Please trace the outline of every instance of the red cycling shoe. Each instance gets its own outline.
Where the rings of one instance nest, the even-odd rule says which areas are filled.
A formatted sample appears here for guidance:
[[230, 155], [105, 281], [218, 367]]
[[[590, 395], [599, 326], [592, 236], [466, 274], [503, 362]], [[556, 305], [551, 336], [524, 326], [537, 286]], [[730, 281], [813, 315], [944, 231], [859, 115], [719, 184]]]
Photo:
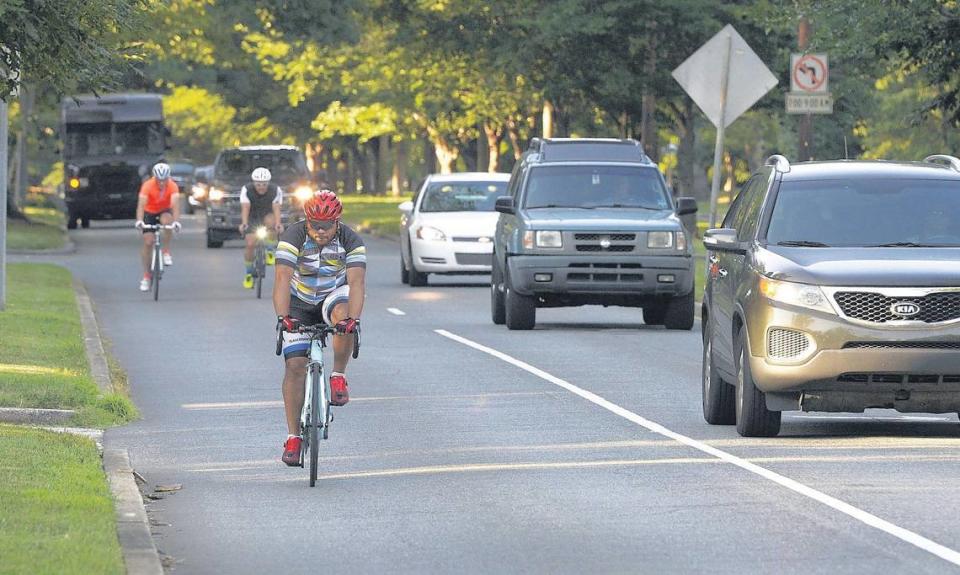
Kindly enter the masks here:
[[346, 379], [343, 374], [335, 374], [330, 376], [330, 383], [331, 395], [330, 404], [333, 406], [342, 406], [349, 402], [349, 397]]
[[287, 439], [284, 445], [284, 451], [282, 457], [282, 461], [289, 466], [300, 466], [301, 448], [301, 438], [296, 436]]

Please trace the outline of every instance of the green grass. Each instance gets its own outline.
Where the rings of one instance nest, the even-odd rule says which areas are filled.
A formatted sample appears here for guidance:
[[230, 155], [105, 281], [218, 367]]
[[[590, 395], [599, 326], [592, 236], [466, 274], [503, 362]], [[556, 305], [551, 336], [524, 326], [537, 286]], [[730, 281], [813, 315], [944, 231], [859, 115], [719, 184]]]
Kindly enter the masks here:
[[399, 235], [400, 216], [401, 214], [397, 207], [401, 202], [411, 199], [413, 195], [408, 193], [400, 196], [379, 196], [347, 195], [339, 196], [344, 206], [343, 220], [356, 230], [374, 234], [395, 236]]
[[101, 466], [101, 460], [94, 443], [88, 439], [27, 428], [0, 425], [0, 559], [0, 573], [119, 574], [125, 572], [116, 532], [113, 504]]
[[82, 331], [70, 274], [66, 269], [48, 264], [10, 264], [8, 268], [8, 298], [6, 311], [0, 312], [0, 406], [11, 407], [56, 408], [76, 409], [78, 413], [72, 424], [93, 427], [105, 427], [129, 421], [137, 416], [135, 408], [122, 392], [101, 395], [89, 372], [82, 335]]
[[55, 249], [64, 247], [66, 239], [66, 234], [64, 230], [64, 215], [59, 211], [51, 208], [27, 207], [23, 211], [30, 221], [26, 222], [19, 220], [8, 219], [7, 249]]

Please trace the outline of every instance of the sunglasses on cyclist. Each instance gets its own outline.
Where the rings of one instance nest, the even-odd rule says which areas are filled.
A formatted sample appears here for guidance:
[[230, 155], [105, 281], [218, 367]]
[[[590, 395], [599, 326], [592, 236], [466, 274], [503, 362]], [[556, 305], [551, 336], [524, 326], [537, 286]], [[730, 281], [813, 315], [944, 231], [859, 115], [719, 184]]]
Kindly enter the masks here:
[[331, 229], [336, 226], [338, 220], [315, 220], [307, 219], [307, 224], [315, 231], [327, 231]]

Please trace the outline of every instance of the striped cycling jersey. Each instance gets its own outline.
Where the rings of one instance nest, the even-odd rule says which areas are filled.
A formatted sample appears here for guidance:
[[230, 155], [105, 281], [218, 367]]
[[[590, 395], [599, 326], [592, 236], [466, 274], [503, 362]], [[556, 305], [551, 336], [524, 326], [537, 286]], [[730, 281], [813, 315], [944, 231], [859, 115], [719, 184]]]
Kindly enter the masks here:
[[307, 234], [306, 221], [302, 220], [290, 225], [281, 235], [276, 251], [276, 265], [288, 265], [294, 269], [294, 274], [291, 280], [291, 293], [308, 304], [319, 305], [328, 294], [340, 286], [346, 284], [346, 270], [351, 267], [366, 267], [365, 247], [362, 240], [356, 232], [341, 223], [338, 232], [329, 243], [321, 247]]

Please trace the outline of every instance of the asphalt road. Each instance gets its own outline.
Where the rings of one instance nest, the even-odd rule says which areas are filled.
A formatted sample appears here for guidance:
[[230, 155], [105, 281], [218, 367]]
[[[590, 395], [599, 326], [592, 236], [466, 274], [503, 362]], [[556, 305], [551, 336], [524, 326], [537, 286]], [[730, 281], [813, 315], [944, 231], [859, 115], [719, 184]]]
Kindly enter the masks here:
[[182, 484], [182, 489], [148, 505], [159, 549], [171, 557], [175, 573], [567, 572], [712, 573], [946, 573], [960, 570], [960, 426], [955, 415], [907, 416], [879, 409], [861, 415], [785, 414], [782, 435], [774, 439], [741, 439], [732, 427], [707, 426], [700, 412], [700, 341], [698, 332], [674, 332], [643, 326], [639, 310], [594, 307], [540, 310], [536, 331], [511, 332], [490, 322], [487, 277], [440, 278], [425, 289], [400, 285], [397, 243], [368, 237], [368, 295], [363, 320], [364, 345], [359, 360], [350, 365], [351, 403], [337, 411], [329, 440], [322, 445], [321, 480], [311, 490], [305, 471], [278, 462], [285, 434], [280, 397], [281, 360], [274, 355], [273, 304], [241, 288], [242, 256], [238, 242], [218, 250], [205, 249], [200, 219], [193, 219], [174, 243], [175, 266], [164, 276], [159, 303], [138, 291], [137, 235], [126, 223], [103, 223], [72, 233], [79, 252], [60, 258], [86, 283], [113, 352], [127, 370], [142, 420], [108, 432], [111, 440], [129, 447], [134, 466], [151, 484]]

